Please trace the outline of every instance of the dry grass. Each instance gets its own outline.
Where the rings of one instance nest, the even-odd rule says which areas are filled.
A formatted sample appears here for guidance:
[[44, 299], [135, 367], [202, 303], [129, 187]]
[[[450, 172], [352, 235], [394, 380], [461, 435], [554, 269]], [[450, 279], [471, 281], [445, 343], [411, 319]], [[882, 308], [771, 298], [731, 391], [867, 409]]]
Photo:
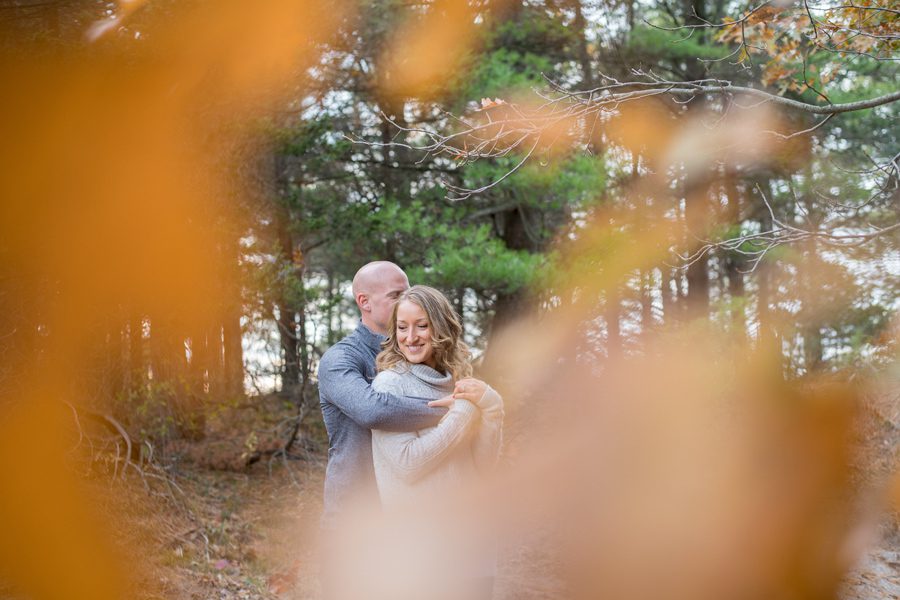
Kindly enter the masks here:
[[[132, 568], [130, 597], [141, 600], [184, 599], [302, 599], [318, 597], [316, 546], [324, 469], [324, 448], [320, 426], [312, 422], [303, 441], [307, 460], [263, 460], [245, 469], [239, 467], [249, 439], [261, 439], [282, 419], [290, 415], [290, 409], [273, 399], [264, 399], [254, 408], [232, 408], [209, 420], [206, 440], [180, 443], [169, 449], [171, 485], [158, 478], [142, 478], [133, 473], [123, 480], [97, 471], [84, 482], [106, 520], [118, 552]], [[548, 523], [535, 523], [533, 528], [508, 536], [502, 546], [495, 598], [499, 600], [546, 600], [568, 597], [563, 570], [554, 550], [556, 534]], [[858, 568], [848, 575], [843, 600], [872, 600], [900, 596], [900, 517], [888, 511], [880, 524], [880, 539], [860, 542], [871, 544]], [[865, 503], [900, 465], [900, 429], [878, 411], [866, 409], [860, 421], [854, 479]], [[510, 430], [507, 460], [514, 460], [520, 437]], [[0, 598], [15, 598], [13, 591], [0, 588]], [[512, 421], [511, 430], [524, 426]]]
[[855, 482], [861, 495], [862, 511], [883, 516], [871, 529], [875, 532], [872, 539], [862, 540], [870, 545], [859, 564], [846, 578], [843, 600], [877, 600], [900, 597], [900, 512], [897, 507], [872, 506], [873, 498], [884, 495], [884, 490], [900, 472], [900, 419], [896, 418], [900, 409], [900, 393], [886, 394], [882, 392], [868, 397], [859, 420], [857, 444], [858, 452], [854, 468]]

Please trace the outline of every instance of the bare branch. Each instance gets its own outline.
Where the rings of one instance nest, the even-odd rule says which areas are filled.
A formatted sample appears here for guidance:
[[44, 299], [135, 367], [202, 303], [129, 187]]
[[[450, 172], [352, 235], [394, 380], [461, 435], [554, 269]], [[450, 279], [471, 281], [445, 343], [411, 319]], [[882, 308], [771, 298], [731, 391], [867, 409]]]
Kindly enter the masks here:
[[813, 126], [809, 128], [790, 134], [782, 134], [778, 132], [770, 130], [765, 130], [765, 133], [768, 133], [778, 137], [781, 139], [786, 140], [808, 134], [820, 128], [836, 115], [830, 114]]

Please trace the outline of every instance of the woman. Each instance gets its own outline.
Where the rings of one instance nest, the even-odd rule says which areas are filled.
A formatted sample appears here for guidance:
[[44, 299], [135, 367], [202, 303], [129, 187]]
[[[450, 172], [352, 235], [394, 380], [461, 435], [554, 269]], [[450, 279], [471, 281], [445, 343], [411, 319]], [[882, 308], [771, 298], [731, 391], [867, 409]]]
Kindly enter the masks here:
[[431, 524], [416, 529], [407, 555], [414, 564], [407, 564], [403, 570], [440, 578], [427, 584], [433, 596], [434, 585], [441, 585], [448, 598], [463, 594], [470, 598], [489, 598], [493, 583], [495, 555], [492, 545], [470, 530], [476, 528], [466, 515], [424, 512], [420, 520], [409, 509], [433, 506], [432, 500], [443, 499], [477, 481], [478, 477], [495, 466], [501, 441], [503, 407], [501, 397], [482, 381], [471, 378], [468, 348], [463, 341], [460, 320], [446, 297], [437, 290], [426, 286], [413, 286], [400, 296], [391, 316], [388, 335], [376, 360], [377, 375], [373, 383], [375, 390], [426, 400], [436, 400], [453, 393], [455, 400], [447, 414], [437, 426], [415, 432], [392, 432], [376, 430], [372, 432], [374, 465], [379, 492], [386, 510], [420, 526], [431, 517]]

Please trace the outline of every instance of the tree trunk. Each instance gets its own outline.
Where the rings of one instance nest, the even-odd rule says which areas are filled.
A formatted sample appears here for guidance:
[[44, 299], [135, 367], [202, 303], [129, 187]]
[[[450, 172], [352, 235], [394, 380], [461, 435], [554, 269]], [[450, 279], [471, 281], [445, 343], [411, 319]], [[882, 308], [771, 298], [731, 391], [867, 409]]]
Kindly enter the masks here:
[[228, 395], [233, 396], [241, 395], [243, 391], [243, 382], [242, 341], [240, 321], [240, 312], [232, 306], [224, 320], [222, 329], [223, 335], [225, 390]]
[[194, 323], [193, 330], [190, 341], [191, 357], [189, 370], [190, 376], [190, 385], [194, 395], [199, 397], [205, 394], [207, 389], [207, 375], [209, 360], [209, 353], [207, 343], [206, 331], [207, 327], [202, 323]]
[[[525, 289], [508, 292], [499, 292], [494, 303], [494, 314], [490, 327], [490, 337], [484, 359], [484, 369], [489, 369], [494, 360], [493, 357], [491, 339], [520, 316], [527, 306], [527, 293]], [[524, 208], [517, 207], [494, 215], [500, 227], [500, 235], [508, 248], [515, 250], [521, 250], [534, 251], [538, 250], [538, 243], [528, 235], [527, 226], [524, 221], [527, 217], [527, 213]]]
[[456, 288], [452, 296], [452, 300], [460, 320], [460, 324], [464, 335], [466, 327], [465, 322], [464, 301], [466, 288]]
[[[409, 161], [403, 148], [388, 146], [392, 142], [402, 142], [404, 139], [394, 139], [398, 132], [386, 119], [381, 121], [381, 135], [383, 158], [382, 180], [386, 195], [393, 197], [401, 201], [404, 205], [408, 203], [411, 197], [409, 180], [402, 170], [394, 167], [394, 163], [403, 164]], [[405, 101], [394, 98], [384, 98], [381, 102], [383, 112], [401, 127], [406, 127], [405, 114]]]
[[326, 311], [327, 333], [326, 339], [328, 347], [332, 346], [337, 341], [336, 334], [336, 329], [334, 324], [335, 292], [335, 287], [336, 283], [333, 271], [329, 268], [327, 275], [328, 286], [327, 291], [327, 306]]
[[223, 367], [224, 375], [225, 393], [230, 396], [243, 395], [243, 375], [242, 334], [240, 320], [242, 312], [241, 299], [241, 291], [238, 278], [239, 254], [237, 240], [227, 240], [224, 254], [225, 268], [225, 294], [222, 321]]
[[300, 301], [296, 307], [298, 319], [298, 334], [300, 377], [298, 383], [307, 384], [311, 371], [309, 344], [307, 333], [307, 317], [305, 287], [305, 267], [302, 262], [297, 268], [296, 275], [301, 291]]
[[126, 389], [126, 373], [128, 369], [126, 355], [126, 346], [124, 342], [126, 329], [122, 320], [118, 318], [110, 318], [108, 329], [108, 353], [107, 362], [109, 371], [108, 375], [109, 379], [110, 393], [111, 398], [125, 389]]
[[740, 271], [743, 267], [743, 261], [733, 253], [729, 253], [725, 258], [725, 273], [727, 277], [728, 285], [728, 292], [731, 304], [731, 320], [732, 334], [741, 339], [746, 338], [746, 324], [743, 304], [745, 292], [744, 279], [744, 274]]
[[607, 359], [616, 359], [622, 356], [622, 344], [620, 324], [620, 299], [615, 291], [611, 290], [610, 291], [604, 305], [603, 315], [607, 325]]
[[650, 269], [639, 274], [640, 280], [641, 316], [641, 324], [642, 334], [646, 335], [653, 331], [654, 327], [652, 288], [653, 286], [653, 271]]
[[675, 295], [678, 291], [673, 289], [672, 268], [664, 264], [659, 267], [661, 279], [661, 283], [660, 287], [662, 302], [662, 323], [665, 325], [671, 325], [678, 319], [675, 317], [676, 301]]
[[[804, 357], [804, 366], [807, 374], [813, 373], [821, 369], [823, 361], [823, 342], [820, 311], [825, 300], [823, 294], [829, 293], [823, 287], [824, 282], [821, 273], [821, 264], [818, 240], [814, 237], [808, 240], [805, 245], [805, 251], [806, 259], [800, 267], [800, 272], [802, 284], [801, 315]], [[813, 203], [805, 199], [800, 199], [806, 204], [804, 212], [813, 230], [820, 229], [820, 218]], [[807, 168], [806, 177], [811, 180], [812, 175]]]
[[[289, 295], [290, 285], [294, 282], [282, 282], [281, 291], [281, 296], [277, 301], [279, 314], [278, 321], [278, 329], [283, 363], [282, 376], [282, 391], [287, 391], [300, 384], [300, 378], [298, 344], [297, 308]], [[276, 211], [276, 222], [280, 259], [293, 268], [295, 246], [289, 227], [291, 217], [285, 205], [279, 205]]]
[[[742, 341], [746, 341], [746, 319], [744, 301], [745, 290], [743, 270], [746, 264], [741, 254], [726, 251], [723, 256], [723, 274], [727, 280], [727, 290], [730, 301], [730, 310], [732, 334]], [[743, 197], [733, 177], [728, 177], [726, 173], [723, 185], [723, 190], [727, 199], [727, 203], [722, 216], [722, 222], [729, 225], [741, 224], [743, 210]]]
[[210, 398], [215, 398], [225, 395], [226, 386], [224, 364], [224, 350], [222, 330], [222, 325], [218, 317], [215, 322], [209, 323], [206, 333], [206, 343], [209, 360], [207, 367], [207, 380]]
[[[758, 328], [757, 343], [759, 351], [771, 356], [771, 360], [778, 363], [778, 372], [783, 372], [781, 363], [783, 355], [781, 345], [781, 340], [778, 333], [778, 325], [772, 311], [775, 301], [775, 286], [772, 280], [773, 272], [775, 265], [764, 260], [759, 263], [754, 273], [757, 287], [757, 314]], [[764, 231], [770, 230], [773, 225], [768, 209], [761, 203], [756, 207], [757, 217], [760, 222], [760, 227]], [[761, 189], [770, 190], [770, 182], [766, 180], [758, 182]]]
[[143, 329], [143, 320], [139, 314], [132, 312], [128, 322], [129, 338], [129, 344], [128, 387], [132, 393], [138, 390], [144, 385], [146, 377], [146, 368], [144, 358]]
[[[694, 248], [696, 239], [705, 239], [710, 220], [709, 216], [711, 210], [709, 182], [711, 178], [712, 172], [687, 172], [683, 183], [685, 203], [685, 220], [687, 231], [687, 247], [689, 251]], [[705, 254], [687, 268], [687, 289], [686, 308], [688, 319], [709, 318], [710, 302], [709, 254]], [[687, 24], [694, 25], [702, 24], [706, 13], [704, 0], [682, 0], [683, 16]], [[703, 78], [706, 69], [705, 65], [699, 61], [687, 61], [687, 78], [691, 80]], [[688, 105], [688, 113], [695, 114], [703, 111], [704, 97], [698, 97]], [[704, 41], [702, 29], [695, 38], [701, 45]]]
[[[686, 306], [688, 319], [708, 318], [710, 307], [710, 284], [708, 258], [708, 253], [690, 264], [687, 269], [687, 291]], [[687, 243], [690, 252], [694, 246], [693, 239], [705, 239], [705, 226], [710, 208], [708, 197], [708, 191], [703, 184], [700, 189], [686, 181], [685, 217], [687, 232]]]
[[589, 90], [596, 88], [594, 72], [591, 62], [588, 50], [588, 43], [586, 37], [586, 23], [583, 13], [581, 0], [573, 0], [574, 17], [573, 24], [578, 41], [576, 51], [578, 60], [582, 73], [583, 89]]

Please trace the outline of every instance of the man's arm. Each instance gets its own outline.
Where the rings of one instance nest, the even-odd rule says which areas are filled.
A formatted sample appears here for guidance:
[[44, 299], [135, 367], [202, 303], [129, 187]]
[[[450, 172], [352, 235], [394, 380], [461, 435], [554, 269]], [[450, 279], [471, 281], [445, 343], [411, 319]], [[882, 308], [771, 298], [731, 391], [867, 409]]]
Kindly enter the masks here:
[[[440, 423], [424, 432], [397, 432], [373, 431], [373, 446], [377, 449], [380, 456], [387, 460], [394, 475], [408, 483], [412, 483], [428, 473], [445, 460], [455, 448], [471, 437], [473, 424], [478, 416], [478, 410], [471, 402], [464, 400], [457, 400], [446, 415], [441, 419]], [[373, 383], [373, 387], [376, 391], [398, 395], [402, 393], [402, 388], [398, 380], [399, 376], [392, 372], [380, 373]]]
[[431, 408], [422, 400], [376, 392], [365, 378], [357, 362], [342, 349], [336, 348], [337, 351], [327, 352], [320, 362], [318, 373], [320, 395], [332, 403], [357, 424], [368, 429], [379, 429], [389, 431], [413, 431], [436, 425], [447, 411], [439, 408]]

